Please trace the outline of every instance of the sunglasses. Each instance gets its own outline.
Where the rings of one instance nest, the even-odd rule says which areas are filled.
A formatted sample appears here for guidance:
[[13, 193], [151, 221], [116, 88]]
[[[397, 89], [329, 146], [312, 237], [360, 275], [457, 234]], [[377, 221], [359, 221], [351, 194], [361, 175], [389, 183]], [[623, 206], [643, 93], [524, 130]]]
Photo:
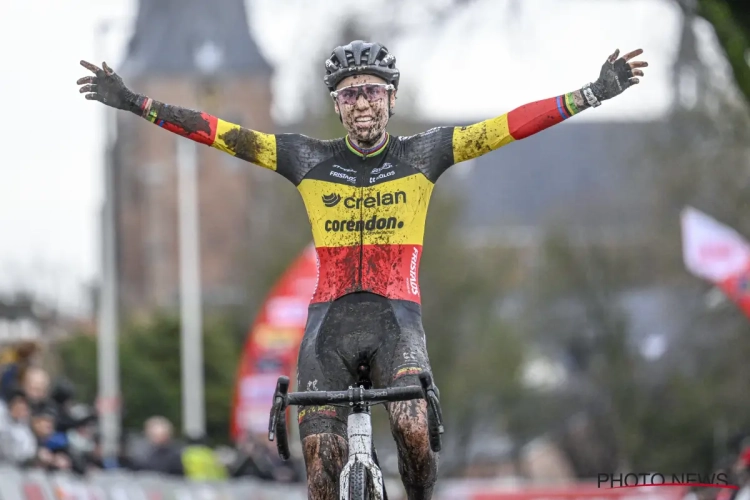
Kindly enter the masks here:
[[394, 90], [394, 86], [389, 84], [360, 84], [343, 88], [337, 91], [330, 92], [333, 100], [338, 100], [339, 104], [351, 105], [355, 104], [361, 93], [368, 102], [373, 102], [386, 97], [388, 92]]

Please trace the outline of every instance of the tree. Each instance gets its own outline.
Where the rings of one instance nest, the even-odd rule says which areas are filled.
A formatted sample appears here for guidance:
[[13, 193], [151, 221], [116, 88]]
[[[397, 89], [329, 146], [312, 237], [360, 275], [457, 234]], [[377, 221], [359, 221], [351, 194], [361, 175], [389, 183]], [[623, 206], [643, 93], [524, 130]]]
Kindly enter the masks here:
[[[738, 88], [745, 98], [746, 103], [750, 103], [750, 32], [750, 4], [741, 0], [697, 0], [697, 13], [713, 26], [720, 45], [732, 70], [733, 76]], [[677, 0], [684, 13], [689, 12], [691, 2], [684, 0]]]
[[445, 184], [436, 188], [426, 229], [424, 254], [420, 272], [423, 306], [423, 318], [430, 360], [440, 392], [447, 432], [446, 450], [441, 467], [448, 471], [452, 468], [460, 469], [470, 461], [469, 445], [489, 436], [506, 434], [514, 424], [508, 420], [521, 392], [521, 369], [525, 356], [524, 343], [510, 326], [498, 318], [496, 308], [497, 300], [513, 269], [513, 262], [502, 262], [494, 256], [469, 248], [458, 238], [446, 237], [461, 234], [463, 202], [449, 189], [450, 179], [445, 179]]
[[[154, 415], [162, 415], [172, 421], [178, 430], [182, 424], [180, 350], [180, 321], [173, 316], [161, 315], [144, 324], [131, 324], [124, 331], [120, 339], [120, 371], [124, 413], [123, 422], [125, 428], [140, 431], [145, 420]], [[230, 327], [225, 323], [215, 322], [206, 326], [203, 331], [205, 392], [206, 402], [206, 431], [208, 436], [217, 442], [227, 442], [229, 435], [229, 417], [237, 358], [237, 346], [234, 342]], [[79, 388], [81, 400], [94, 401], [97, 391], [96, 338], [80, 335], [60, 345], [58, 353], [63, 371]]]

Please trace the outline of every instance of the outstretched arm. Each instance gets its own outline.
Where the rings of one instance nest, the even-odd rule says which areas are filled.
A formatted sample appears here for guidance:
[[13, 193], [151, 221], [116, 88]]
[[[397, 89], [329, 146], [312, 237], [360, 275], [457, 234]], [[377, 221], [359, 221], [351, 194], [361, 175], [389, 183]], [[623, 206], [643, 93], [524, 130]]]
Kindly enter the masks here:
[[561, 122], [590, 107], [599, 106], [602, 101], [615, 97], [631, 86], [639, 83], [639, 76], [643, 76], [641, 68], [646, 67], [649, 63], [638, 61], [628, 61], [644, 52], [640, 49], [629, 53], [618, 59], [619, 48], [607, 60], [603, 66], [598, 80], [576, 91], [527, 104], [500, 116], [468, 126], [455, 128], [453, 132], [453, 142], [454, 164], [480, 156], [510, 143], [530, 136]]
[[277, 170], [276, 136], [244, 128], [205, 113], [163, 103], [146, 96], [135, 93], [127, 88], [120, 77], [105, 62], [102, 69], [85, 61], [81, 61], [81, 65], [93, 72], [95, 76], [89, 76], [79, 79], [77, 83], [82, 86], [79, 91], [86, 94], [85, 99], [98, 101], [115, 108], [129, 111], [172, 132], [198, 142], [218, 149], [242, 159], [272, 170]]

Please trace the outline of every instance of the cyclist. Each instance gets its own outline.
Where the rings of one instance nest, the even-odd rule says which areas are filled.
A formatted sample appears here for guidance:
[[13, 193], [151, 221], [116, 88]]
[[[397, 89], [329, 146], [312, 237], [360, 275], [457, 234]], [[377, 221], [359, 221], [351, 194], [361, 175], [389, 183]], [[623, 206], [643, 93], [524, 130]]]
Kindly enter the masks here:
[[[170, 105], [131, 91], [105, 62], [101, 68], [81, 60], [81, 64], [95, 74], [77, 80], [85, 97], [136, 114], [167, 130], [277, 172], [297, 186], [306, 207], [319, 260], [319, 280], [311, 302], [298, 362], [298, 390], [343, 390], [356, 381], [359, 365], [368, 365], [374, 387], [420, 384], [417, 377], [421, 370], [430, 370], [422, 324], [418, 275], [427, 209], [433, 186], [442, 173], [451, 166], [539, 132], [619, 94], [638, 81], [648, 63], [631, 60], [643, 52], [639, 49], [618, 58], [618, 49], [605, 62], [597, 80], [572, 92], [527, 104], [502, 115], [466, 127], [438, 127], [410, 137], [392, 137], [385, 129], [394, 110], [400, 75], [394, 55], [382, 44], [356, 41], [335, 48], [325, 63], [324, 81], [331, 94], [333, 107], [347, 132], [344, 138], [323, 141], [297, 134], [270, 134], [247, 129], [206, 113]], [[308, 480], [310, 499], [338, 499], [339, 474], [347, 458], [346, 411], [330, 406], [300, 407], [298, 416]], [[430, 498], [437, 477], [438, 457], [430, 450], [426, 428], [426, 403], [421, 400], [388, 405], [392, 433], [398, 445], [400, 474], [409, 499]]]

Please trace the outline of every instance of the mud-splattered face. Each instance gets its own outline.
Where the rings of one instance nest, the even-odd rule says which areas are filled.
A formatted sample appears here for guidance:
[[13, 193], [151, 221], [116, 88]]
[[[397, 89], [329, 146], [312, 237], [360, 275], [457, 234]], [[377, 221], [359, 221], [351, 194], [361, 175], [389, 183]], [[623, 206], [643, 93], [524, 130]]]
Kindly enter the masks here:
[[[345, 104], [338, 101], [334, 102], [335, 113], [340, 114], [344, 126], [352, 140], [361, 147], [367, 148], [376, 145], [384, 133], [389, 118], [388, 95], [370, 102], [361, 92], [354, 104]], [[354, 85], [359, 85], [371, 83], [380, 84], [386, 83], [383, 79], [370, 75], [355, 75], [344, 79], [337, 85], [337, 90]], [[390, 102], [391, 108], [395, 107], [396, 92], [391, 92]]]

